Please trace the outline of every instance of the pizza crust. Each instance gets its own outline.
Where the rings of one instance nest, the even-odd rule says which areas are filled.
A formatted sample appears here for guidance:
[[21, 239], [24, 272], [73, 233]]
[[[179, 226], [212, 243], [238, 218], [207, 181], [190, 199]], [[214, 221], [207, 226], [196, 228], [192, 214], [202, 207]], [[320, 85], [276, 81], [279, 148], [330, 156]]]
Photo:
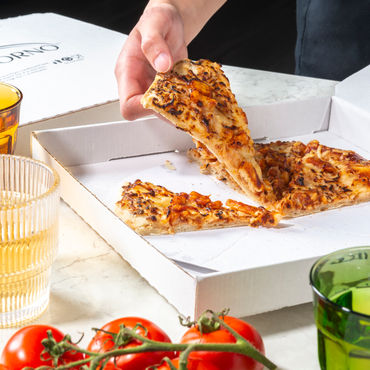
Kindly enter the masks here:
[[116, 204], [116, 214], [129, 226], [138, 233], [142, 235], [166, 234], [218, 228], [247, 226], [256, 227], [262, 226], [267, 227], [273, 227], [277, 225], [281, 216], [275, 212], [271, 212], [261, 207], [251, 206], [229, 199], [224, 206], [221, 201], [211, 201], [210, 197], [196, 192], [186, 193], [175, 193], [162, 186], [137, 180], [133, 183], [128, 183], [122, 186], [122, 197]]

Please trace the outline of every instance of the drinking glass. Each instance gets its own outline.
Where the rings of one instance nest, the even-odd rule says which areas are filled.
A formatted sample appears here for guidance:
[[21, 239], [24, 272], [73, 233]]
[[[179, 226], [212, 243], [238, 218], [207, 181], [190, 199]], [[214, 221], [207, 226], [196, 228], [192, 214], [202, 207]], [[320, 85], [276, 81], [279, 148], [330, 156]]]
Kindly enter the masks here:
[[59, 200], [59, 175], [45, 164], [26, 157], [0, 154], [0, 328], [22, 325], [27, 322], [36, 318], [46, 309], [49, 301], [51, 267], [57, 252]]
[[349, 248], [337, 251], [321, 258], [313, 266], [310, 273], [310, 280], [313, 291], [314, 315], [318, 333], [318, 352], [321, 369], [330, 370], [370, 370], [370, 246]]
[[11, 85], [4, 83], [0, 82], [0, 154], [13, 154], [15, 146], [17, 136], [17, 132], [19, 123], [19, 117], [20, 107], [22, 99], [22, 95], [21, 91], [17, 88]]

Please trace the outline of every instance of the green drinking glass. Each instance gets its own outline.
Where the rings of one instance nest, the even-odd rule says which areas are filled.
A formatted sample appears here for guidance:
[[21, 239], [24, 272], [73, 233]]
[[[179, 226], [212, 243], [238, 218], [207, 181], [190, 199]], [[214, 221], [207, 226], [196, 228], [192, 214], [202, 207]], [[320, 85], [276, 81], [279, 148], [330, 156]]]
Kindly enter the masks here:
[[318, 332], [318, 353], [321, 370], [370, 370], [370, 246], [364, 246], [340, 250], [320, 258], [313, 266], [310, 273], [310, 281], [313, 291], [314, 316]]

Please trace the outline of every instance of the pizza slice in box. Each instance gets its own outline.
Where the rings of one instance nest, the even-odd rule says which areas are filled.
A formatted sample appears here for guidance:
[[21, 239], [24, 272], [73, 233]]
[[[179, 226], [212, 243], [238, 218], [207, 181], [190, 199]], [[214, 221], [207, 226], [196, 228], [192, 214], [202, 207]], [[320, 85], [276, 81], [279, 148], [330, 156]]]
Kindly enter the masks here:
[[[261, 169], [263, 178], [271, 184], [276, 200], [272, 206], [284, 217], [294, 217], [366, 201], [370, 201], [370, 161], [363, 158], [353, 151], [337, 149], [322, 145], [317, 140], [313, 140], [307, 144], [297, 141], [284, 142], [280, 141], [262, 144], [255, 144], [256, 160]], [[199, 163], [201, 172], [212, 175], [224, 182], [237, 191], [243, 191], [229, 175], [224, 166], [201, 143], [196, 143], [196, 147], [189, 150], [189, 157]]]
[[183, 192], [175, 193], [162, 186], [138, 180], [132, 183], [127, 183], [122, 186], [121, 198], [116, 204], [116, 214], [129, 226], [138, 233], [142, 235], [165, 234], [172, 234], [181, 232], [230, 227], [245, 226], [257, 227], [261, 226], [272, 227], [278, 224], [280, 217], [277, 212], [271, 212], [261, 207], [255, 207], [229, 199], [224, 206], [221, 201], [211, 201], [210, 197], [194, 191], [187, 193]]

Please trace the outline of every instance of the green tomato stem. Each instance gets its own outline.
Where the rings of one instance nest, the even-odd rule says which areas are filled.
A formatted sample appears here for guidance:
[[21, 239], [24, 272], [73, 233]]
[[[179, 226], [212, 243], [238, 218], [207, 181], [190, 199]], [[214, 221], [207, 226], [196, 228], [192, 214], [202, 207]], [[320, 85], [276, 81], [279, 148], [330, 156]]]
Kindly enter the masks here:
[[[80, 366], [90, 363], [89, 370], [96, 370], [101, 364], [106, 359], [123, 355], [136, 353], [161, 351], [166, 352], [181, 352], [179, 362], [179, 370], [187, 370], [186, 366], [189, 355], [192, 351], [232, 352], [247, 356], [261, 363], [268, 369], [273, 370], [278, 367], [260, 352], [248, 341], [228, 325], [214, 313], [210, 311], [205, 312], [211, 314], [214, 320], [218, 322], [221, 326], [228, 330], [236, 339], [236, 343], [172, 343], [155, 341], [140, 335], [135, 331], [125, 327], [121, 327], [120, 334], [125, 336], [129, 335], [133, 339], [139, 340], [142, 344], [135, 347], [125, 348], [116, 348], [106, 352], [100, 353], [92, 352], [82, 349], [75, 345], [69, 342], [64, 342], [63, 345], [66, 351], [71, 350], [86, 354], [88, 358], [56, 367], [56, 369], [62, 370]], [[34, 370], [38, 370], [53, 369], [50, 367], [41, 366]], [[57, 345], [61, 345], [60, 341]]]

